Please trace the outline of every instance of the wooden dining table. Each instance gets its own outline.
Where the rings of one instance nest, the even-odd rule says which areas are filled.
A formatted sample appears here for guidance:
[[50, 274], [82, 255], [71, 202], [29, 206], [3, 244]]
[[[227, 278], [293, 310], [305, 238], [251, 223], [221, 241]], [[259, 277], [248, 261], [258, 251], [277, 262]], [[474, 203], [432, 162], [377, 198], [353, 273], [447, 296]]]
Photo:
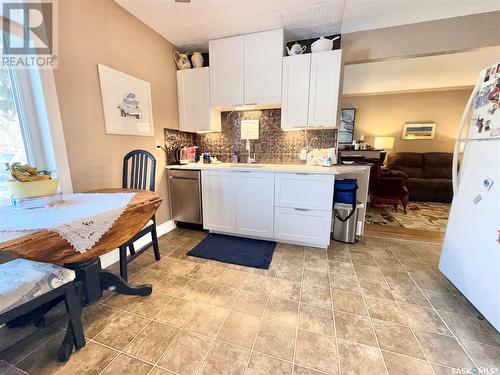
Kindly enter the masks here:
[[99, 256], [103, 255], [117, 248], [127, 242], [145, 226], [154, 215], [163, 200], [159, 193], [143, 190], [138, 190], [115, 188], [108, 188], [91, 191], [88, 193], [136, 193], [133, 197], [122, 214], [96, 244], [82, 253], [77, 251], [64, 239], [54, 231], [46, 230], [38, 230], [22, 236], [5, 241], [0, 243], [0, 250], [14, 256], [41, 262], [55, 263], [74, 270], [76, 274], [76, 280], [81, 282], [83, 303], [86, 305], [94, 302], [101, 298], [104, 290], [111, 290], [120, 294], [145, 296], [151, 294], [152, 286], [148, 284], [137, 286], [131, 286], [117, 274], [102, 269]]

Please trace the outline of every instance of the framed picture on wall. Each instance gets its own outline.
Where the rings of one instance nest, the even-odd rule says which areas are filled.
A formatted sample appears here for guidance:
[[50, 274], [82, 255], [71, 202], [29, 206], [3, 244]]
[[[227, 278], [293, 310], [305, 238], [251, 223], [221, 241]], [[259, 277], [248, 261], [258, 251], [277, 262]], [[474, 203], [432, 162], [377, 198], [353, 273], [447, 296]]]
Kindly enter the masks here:
[[341, 109], [340, 128], [338, 134], [339, 139], [338, 144], [352, 144], [353, 140], [354, 132], [355, 119], [356, 109], [352, 108]]
[[150, 83], [106, 66], [98, 64], [98, 68], [102, 100], [106, 130], [106, 134], [136, 135], [134, 136], [154, 136]]
[[404, 140], [413, 140], [434, 139], [435, 137], [436, 127], [436, 123], [432, 122], [427, 122], [425, 123], [406, 123], [403, 125], [402, 138]]

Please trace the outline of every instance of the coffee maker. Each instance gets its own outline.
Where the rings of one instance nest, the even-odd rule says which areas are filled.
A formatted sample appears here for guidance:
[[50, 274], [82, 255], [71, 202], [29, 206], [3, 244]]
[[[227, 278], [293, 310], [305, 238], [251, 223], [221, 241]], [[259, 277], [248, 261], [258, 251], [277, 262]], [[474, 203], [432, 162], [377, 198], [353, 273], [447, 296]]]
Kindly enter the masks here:
[[199, 159], [198, 158], [198, 147], [196, 146], [190, 146], [182, 145], [176, 149], [175, 156], [175, 162], [178, 164], [184, 165], [192, 163], [196, 163]]

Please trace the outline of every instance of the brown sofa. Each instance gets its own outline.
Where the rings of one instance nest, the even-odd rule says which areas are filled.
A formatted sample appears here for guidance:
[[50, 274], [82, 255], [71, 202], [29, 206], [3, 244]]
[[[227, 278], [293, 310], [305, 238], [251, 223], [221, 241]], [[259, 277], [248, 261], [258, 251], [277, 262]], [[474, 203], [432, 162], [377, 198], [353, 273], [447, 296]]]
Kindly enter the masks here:
[[453, 154], [449, 153], [434, 152], [430, 153], [421, 153], [402, 152], [398, 153], [392, 153], [388, 155], [386, 174], [407, 177], [407, 185], [409, 192], [409, 199], [412, 201], [424, 201], [450, 203], [453, 197], [452, 182], [452, 162]]

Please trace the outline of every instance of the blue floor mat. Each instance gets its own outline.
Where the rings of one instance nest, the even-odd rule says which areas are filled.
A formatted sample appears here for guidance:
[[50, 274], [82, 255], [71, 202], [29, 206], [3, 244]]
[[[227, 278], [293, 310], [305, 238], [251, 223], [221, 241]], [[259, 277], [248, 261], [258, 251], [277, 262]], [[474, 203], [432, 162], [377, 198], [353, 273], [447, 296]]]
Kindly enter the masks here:
[[273, 254], [277, 243], [273, 241], [258, 240], [218, 234], [211, 233], [186, 255], [197, 257], [250, 267], [262, 269], [269, 269]]

